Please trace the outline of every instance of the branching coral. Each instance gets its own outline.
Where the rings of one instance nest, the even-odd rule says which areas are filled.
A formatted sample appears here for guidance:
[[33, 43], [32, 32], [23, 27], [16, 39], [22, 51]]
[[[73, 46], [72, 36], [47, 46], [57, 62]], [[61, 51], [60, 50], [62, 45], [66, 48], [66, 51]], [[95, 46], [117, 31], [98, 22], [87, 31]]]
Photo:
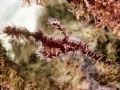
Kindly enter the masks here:
[[22, 90], [23, 89], [23, 85], [24, 81], [23, 79], [19, 74], [19, 65], [18, 65], [14, 62], [9, 59], [6, 54], [6, 51], [2, 46], [0, 42], [0, 89], [3, 90]]
[[[70, 3], [74, 3], [77, 7], [78, 8], [75, 12], [76, 17], [79, 19], [80, 16], [83, 16], [88, 20], [91, 20], [90, 17], [89, 17], [91, 14], [93, 18], [93, 19], [95, 22], [96, 27], [103, 27], [103, 28], [107, 26], [109, 26], [113, 29], [113, 33], [118, 35], [119, 37], [120, 35], [120, 31], [119, 33], [120, 25], [120, 1], [118, 0], [103, 0], [105, 1], [101, 0], [66, 0]], [[87, 15], [89, 14], [89, 16], [88, 17]], [[87, 21], [89, 22], [91, 21]]]

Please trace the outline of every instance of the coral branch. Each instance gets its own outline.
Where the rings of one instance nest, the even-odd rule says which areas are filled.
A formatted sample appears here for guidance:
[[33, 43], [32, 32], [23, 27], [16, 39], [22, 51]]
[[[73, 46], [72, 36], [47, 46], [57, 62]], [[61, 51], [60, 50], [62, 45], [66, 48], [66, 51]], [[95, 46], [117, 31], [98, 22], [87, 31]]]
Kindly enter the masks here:
[[[81, 14], [87, 19], [85, 20], [90, 20], [89, 17], [85, 16], [87, 15], [87, 13], [91, 15], [92, 15], [93, 18], [95, 22], [96, 27], [100, 27], [105, 28], [103, 27], [110, 26], [113, 30], [114, 34], [118, 34], [116, 35], [120, 36], [120, 29], [119, 31], [120, 27], [120, 0], [103, 0], [105, 1], [97, 0], [67, 0], [70, 4], [71, 2], [74, 3], [76, 5], [77, 5], [78, 10], [74, 13], [77, 13], [75, 14], [77, 18], [81, 16]], [[84, 12], [84, 13], [81, 12], [85, 11]], [[79, 3], [79, 7], [78, 5]]]

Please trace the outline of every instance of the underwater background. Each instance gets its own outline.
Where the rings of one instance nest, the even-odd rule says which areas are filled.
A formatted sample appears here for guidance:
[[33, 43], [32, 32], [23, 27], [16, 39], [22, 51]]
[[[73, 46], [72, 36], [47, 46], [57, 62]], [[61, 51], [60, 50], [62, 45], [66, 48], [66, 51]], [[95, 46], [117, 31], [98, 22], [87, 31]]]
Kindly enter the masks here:
[[[104, 0], [98, 3], [97, 0], [30, 0], [0, 0], [0, 90], [120, 90], [120, 42], [119, 27], [118, 29], [119, 24], [119, 14], [116, 19], [114, 16], [114, 20], [108, 22], [116, 20], [115, 25], [111, 24], [111, 23], [106, 25], [108, 19], [101, 20], [101, 21], [95, 22], [92, 11], [87, 10], [83, 2], [88, 1], [90, 5], [99, 5], [103, 4], [103, 6], [98, 7], [104, 9], [105, 4], [107, 8], [106, 2], [109, 6], [109, 0]], [[120, 8], [119, 9], [120, 0], [110, 0], [112, 4], [118, 5], [119, 12]], [[100, 25], [96, 25], [96, 22], [104, 22]], [[91, 8], [95, 9], [98, 14], [95, 6]], [[96, 18], [99, 17], [96, 13]], [[118, 24], [116, 27], [116, 21]]]

